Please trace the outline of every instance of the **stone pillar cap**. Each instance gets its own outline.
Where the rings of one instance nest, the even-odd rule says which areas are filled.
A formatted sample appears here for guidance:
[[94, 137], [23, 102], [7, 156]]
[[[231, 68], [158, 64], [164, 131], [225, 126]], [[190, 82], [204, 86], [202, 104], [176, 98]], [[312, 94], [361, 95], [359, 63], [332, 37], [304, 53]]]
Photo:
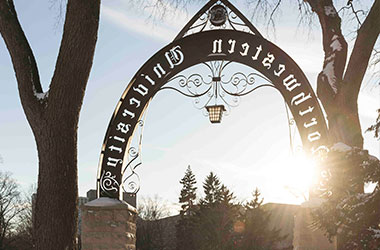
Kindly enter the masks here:
[[84, 206], [89, 207], [113, 207], [128, 208], [129, 210], [137, 213], [137, 212], [136, 208], [135, 208], [124, 201], [119, 200], [117, 199], [106, 197], [103, 197], [99, 198], [84, 204]]

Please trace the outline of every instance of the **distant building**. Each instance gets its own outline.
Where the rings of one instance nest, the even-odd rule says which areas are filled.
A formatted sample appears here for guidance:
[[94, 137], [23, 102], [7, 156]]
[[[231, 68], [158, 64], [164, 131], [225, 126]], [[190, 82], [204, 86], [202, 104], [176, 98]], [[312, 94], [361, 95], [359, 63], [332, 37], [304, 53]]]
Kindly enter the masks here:
[[85, 203], [89, 202], [89, 201], [88, 197], [78, 197], [78, 204], [79, 208], [80, 206], [85, 204]]
[[87, 193], [88, 202], [89, 202], [96, 199], [97, 197], [97, 193], [95, 189], [90, 189], [92, 190], [88, 190]]
[[[263, 205], [263, 209], [271, 211], [271, 219], [269, 223], [269, 228], [275, 228], [280, 229], [280, 236], [287, 236], [286, 238], [277, 244], [274, 249], [277, 250], [288, 250], [293, 249], [293, 241], [294, 217], [301, 207], [298, 205], [284, 204], [272, 203], [268, 203]], [[156, 224], [156, 227], [160, 227], [160, 235], [159, 239], [152, 239], [155, 240], [160, 240], [164, 250], [176, 250], [176, 225], [180, 219], [180, 215], [176, 215], [153, 221], [145, 221], [139, 218], [136, 226], [141, 226], [149, 224]]]

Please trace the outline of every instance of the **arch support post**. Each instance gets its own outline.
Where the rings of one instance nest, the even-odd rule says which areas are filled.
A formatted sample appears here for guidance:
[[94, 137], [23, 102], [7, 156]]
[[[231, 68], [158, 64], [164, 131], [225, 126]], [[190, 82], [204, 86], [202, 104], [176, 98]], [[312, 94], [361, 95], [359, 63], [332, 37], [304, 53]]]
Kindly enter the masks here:
[[115, 250], [135, 250], [136, 236], [136, 223], [137, 213], [136, 209], [126, 203], [126, 202], [111, 198], [103, 197], [82, 205], [81, 208], [81, 240], [82, 250], [110, 249]]
[[300, 250], [316, 250], [320, 249], [329, 250], [337, 250], [337, 244], [335, 237], [332, 242], [330, 242], [321, 229], [316, 229], [311, 226], [313, 221], [311, 213], [313, 209], [321, 205], [321, 200], [317, 198], [312, 198], [311, 200], [303, 203], [296, 214], [294, 218], [293, 239], [293, 249]]

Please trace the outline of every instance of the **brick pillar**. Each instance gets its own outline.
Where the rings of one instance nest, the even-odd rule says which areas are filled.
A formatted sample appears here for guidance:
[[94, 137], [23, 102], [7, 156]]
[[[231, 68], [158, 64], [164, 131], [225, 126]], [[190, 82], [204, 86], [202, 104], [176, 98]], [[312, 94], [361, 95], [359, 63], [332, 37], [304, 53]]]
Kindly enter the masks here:
[[318, 229], [312, 229], [310, 226], [312, 222], [311, 209], [315, 207], [319, 206], [321, 201], [317, 199], [313, 199], [302, 204], [300, 208], [296, 214], [294, 219], [293, 240], [293, 249], [296, 250], [337, 250], [335, 238], [331, 244], [327, 238], [322, 231]]
[[83, 250], [95, 250], [99, 249], [120, 250], [135, 250], [136, 234], [136, 220], [137, 214], [136, 209], [124, 202], [114, 199], [102, 197], [85, 204], [81, 207], [82, 218], [81, 225], [81, 241]]

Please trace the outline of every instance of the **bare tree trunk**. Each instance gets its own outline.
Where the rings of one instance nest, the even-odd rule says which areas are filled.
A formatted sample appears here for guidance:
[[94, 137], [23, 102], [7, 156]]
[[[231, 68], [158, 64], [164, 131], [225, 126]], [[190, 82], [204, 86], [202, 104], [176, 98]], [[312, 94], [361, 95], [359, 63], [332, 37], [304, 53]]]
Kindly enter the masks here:
[[369, 61], [375, 43], [379, 35], [380, 29], [380, 0], [375, 0], [373, 5], [363, 24], [359, 30], [353, 50], [346, 69], [347, 51], [347, 44], [341, 32], [341, 20], [334, 6], [332, 0], [306, 0], [318, 16], [321, 25], [323, 36], [323, 45], [325, 56], [323, 68], [322, 72], [318, 75], [317, 90], [318, 96], [322, 103], [327, 114], [331, 143], [342, 142], [351, 146], [363, 148], [363, 138], [358, 113], [357, 101], [359, 92]]
[[0, 0], [0, 32], [9, 50], [16, 75], [20, 97], [23, 108], [36, 140], [39, 160], [39, 168], [38, 185], [34, 225], [37, 249], [75, 249], [75, 241], [77, 229], [77, 199], [78, 195], [77, 178], [77, 129], [80, 111], [92, 63], [96, 43], [99, 20], [100, 0], [85, 1], [81, 0], [68, 0], [63, 36], [53, 78], [48, 92], [43, 93], [34, 56], [17, 18], [15, 8], [12, 0]]

